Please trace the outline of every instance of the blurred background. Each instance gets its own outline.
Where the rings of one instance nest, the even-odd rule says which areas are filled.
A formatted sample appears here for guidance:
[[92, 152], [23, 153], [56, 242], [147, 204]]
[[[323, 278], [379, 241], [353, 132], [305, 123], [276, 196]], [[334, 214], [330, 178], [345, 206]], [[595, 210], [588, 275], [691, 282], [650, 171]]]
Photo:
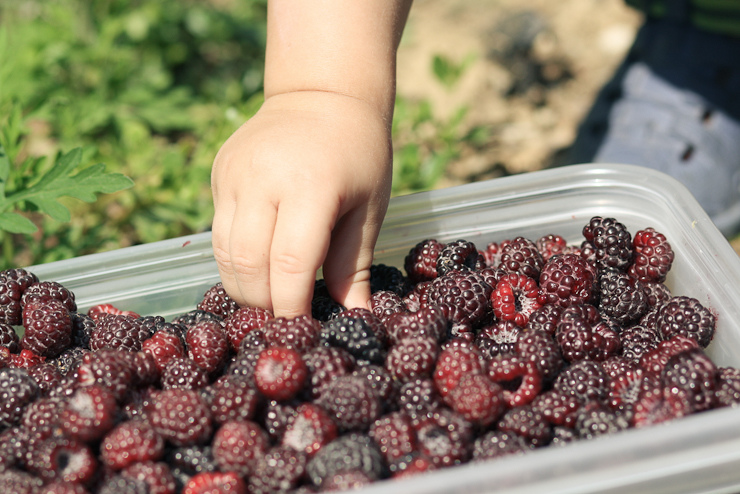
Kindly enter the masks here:
[[[109, 170], [133, 178], [134, 187], [100, 196], [93, 202], [60, 199], [72, 212], [70, 221], [58, 221], [27, 201], [16, 204], [17, 210], [39, 227], [36, 233], [14, 234], [2, 230], [2, 268], [36, 264], [208, 230], [213, 213], [209, 183], [211, 162], [222, 142], [261, 105], [266, 0], [4, 0], [0, 7], [0, 139], [10, 163], [5, 189], [21, 189], [59, 161], [59, 154], [81, 147], [80, 168], [103, 162]], [[416, 0], [400, 47], [397, 103], [394, 121], [395, 154], [393, 194], [398, 195], [542, 169], [559, 163], [599, 88], [608, 80], [630, 46], [642, 18], [619, 0]]]

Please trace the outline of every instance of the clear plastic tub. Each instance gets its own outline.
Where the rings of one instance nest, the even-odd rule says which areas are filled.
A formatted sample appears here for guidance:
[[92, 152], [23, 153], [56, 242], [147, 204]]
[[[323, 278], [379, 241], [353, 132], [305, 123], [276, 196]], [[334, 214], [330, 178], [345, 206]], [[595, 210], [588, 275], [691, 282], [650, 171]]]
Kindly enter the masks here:
[[[650, 226], [665, 234], [677, 255], [667, 282], [674, 294], [692, 296], [713, 309], [718, 317], [716, 336], [706, 351], [718, 365], [740, 367], [740, 259], [685, 187], [668, 176], [649, 169], [626, 165], [577, 165], [393, 198], [377, 245], [375, 262], [402, 267], [404, 255], [419, 241], [428, 238], [449, 241], [461, 238], [475, 242], [481, 249], [487, 243], [521, 235], [534, 240], [547, 233], [557, 233], [578, 244], [582, 240], [582, 227], [595, 215], [617, 218], [633, 232]], [[542, 448], [526, 455], [445, 469], [401, 481], [386, 481], [363, 489], [363, 493], [477, 493], [487, 492], [544, 493], [639, 492], [656, 493], [740, 492], [740, 408], [709, 411], [659, 426], [625, 432], [601, 439], [579, 442], [560, 448]], [[207, 289], [219, 280], [208, 233], [204, 233], [31, 267], [41, 279], [56, 280], [75, 292], [80, 310], [104, 301], [143, 314], [157, 314], [170, 317], [193, 309]]]

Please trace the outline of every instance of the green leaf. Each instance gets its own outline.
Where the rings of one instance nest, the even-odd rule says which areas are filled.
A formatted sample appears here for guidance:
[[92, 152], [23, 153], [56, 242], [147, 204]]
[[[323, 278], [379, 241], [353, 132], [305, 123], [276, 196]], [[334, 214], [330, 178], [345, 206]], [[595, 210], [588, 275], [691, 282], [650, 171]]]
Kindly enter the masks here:
[[4, 230], [11, 233], [30, 234], [37, 231], [36, 225], [28, 219], [19, 214], [11, 212], [0, 213], [0, 230]]
[[9, 159], [1, 142], [0, 143], [0, 198], [5, 197], [5, 186], [7, 182], [9, 176], [10, 170], [10, 163]]

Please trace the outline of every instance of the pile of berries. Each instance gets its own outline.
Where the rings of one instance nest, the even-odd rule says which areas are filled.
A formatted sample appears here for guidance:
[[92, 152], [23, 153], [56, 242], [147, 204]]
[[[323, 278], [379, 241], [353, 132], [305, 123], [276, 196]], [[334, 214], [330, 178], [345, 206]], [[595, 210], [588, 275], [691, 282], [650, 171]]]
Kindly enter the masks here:
[[672, 294], [664, 283], [675, 256], [665, 236], [649, 227], [634, 234], [614, 218], [593, 217], [583, 228], [583, 243], [571, 246], [559, 235], [549, 234], [535, 240], [517, 237], [479, 247], [464, 239], [446, 244], [426, 238], [409, 251], [402, 269], [381, 264], [373, 266], [371, 309], [346, 309], [332, 299], [322, 280], [316, 282], [312, 314], [290, 319], [276, 317], [265, 309], [237, 306], [219, 283], [209, 289], [195, 308], [168, 321], [159, 316], [144, 316], [106, 304], [78, 312], [74, 294], [54, 281], [42, 281], [24, 269], [0, 271], [0, 483], [7, 492], [42, 494], [83, 493], [124, 494], [325, 492], [355, 488], [383, 479], [400, 478], [469, 462], [480, 462], [665, 422], [697, 412], [740, 404], [740, 370], [717, 366], [703, 353], [715, 334], [715, 314], [694, 298]]

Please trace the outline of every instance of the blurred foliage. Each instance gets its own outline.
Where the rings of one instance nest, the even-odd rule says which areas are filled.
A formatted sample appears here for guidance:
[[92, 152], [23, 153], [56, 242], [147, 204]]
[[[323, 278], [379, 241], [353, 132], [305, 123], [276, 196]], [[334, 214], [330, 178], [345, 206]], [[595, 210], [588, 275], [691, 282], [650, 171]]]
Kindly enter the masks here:
[[[3, 250], [1, 269], [53, 261], [208, 230], [213, 214], [209, 171], [218, 148], [238, 126], [256, 112], [262, 101], [266, 0], [6, 0], [0, 3], [0, 141], [8, 153], [10, 176], [37, 176], [67, 153], [79, 148], [78, 164], [104, 163], [110, 171], [132, 178], [135, 187], [98, 197], [94, 204], [61, 198], [62, 205], [71, 211], [71, 217], [42, 215], [27, 207], [22, 214], [39, 229], [34, 233], [1, 233]], [[464, 107], [452, 119], [437, 119], [428, 101], [412, 101], [399, 97], [393, 129], [396, 146], [394, 195], [432, 188], [463, 144], [481, 134], [463, 129]], [[469, 62], [454, 64], [438, 56], [432, 67], [442, 85], [453, 85]]]

